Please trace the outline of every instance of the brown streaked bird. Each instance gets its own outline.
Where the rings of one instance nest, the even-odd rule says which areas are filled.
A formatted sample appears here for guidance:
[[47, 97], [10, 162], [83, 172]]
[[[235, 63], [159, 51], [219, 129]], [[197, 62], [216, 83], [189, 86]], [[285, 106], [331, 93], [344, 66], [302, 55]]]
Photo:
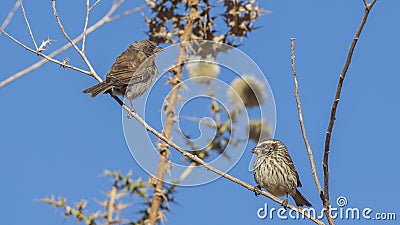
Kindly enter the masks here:
[[130, 45], [122, 54], [118, 56], [116, 60], [108, 72], [104, 81], [83, 91], [83, 93], [90, 93], [92, 98], [102, 93], [112, 90], [114, 94], [125, 96], [132, 104], [132, 100], [142, 95], [152, 84], [156, 79], [158, 75], [158, 69], [154, 60], [157, 52], [160, 52], [162, 49], [149, 40], [143, 40]]
[[273, 139], [265, 139], [258, 143], [256, 147], [251, 150], [251, 152], [256, 154], [256, 158], [254, 164], [254, 179], [258, 185], [254, 191], [258, 195], [257, 189], [265, 188], [267, 191], [276, 196], [286, 196], [286, 198], [282, 204], [286, 209], [288, 202], [288, 195], [292, 196], [297, 206], [312, 206], [310, 202], [301, 194], [297, 188], [302, 186], [297, 172], [286, 147], [281, 141]]

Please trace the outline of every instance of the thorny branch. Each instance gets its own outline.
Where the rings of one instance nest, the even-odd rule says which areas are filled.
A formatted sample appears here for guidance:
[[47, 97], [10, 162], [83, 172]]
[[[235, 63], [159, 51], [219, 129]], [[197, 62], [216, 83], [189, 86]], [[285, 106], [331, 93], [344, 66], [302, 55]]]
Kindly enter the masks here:
[[[116, 10], [122, 5], [125, 0], [121, 0], [115, 2], [105, 16], [93, 25], [87, 29], [87, 34], [89, 34], [96, 30], [105, 24], [119, 19], [137, 12], [141, 11], [146, 5], [144, 4], [137, 7], [113, 16]], [[4, 87], [10, 83], [28, 74], [34, 70], [40, 67], [44, 64], [50, 60], [45, 58], [12, 75], [4, 80], [0, 82], [0, 88]], [[49, 54], [48, 57], [53, 58], [71, 47], [71, 43], [67, 43], [58, 49]], [[0, 30], [4, 30], [7, 25], [11, 19], [14, 12], [18, 9], [19, 5], [19, 0], [17, 0], [18, 6], [14, 6], [13, 10], [9, 14], [6, 20], [1, 27]], [[83, 39], [83, 34], [81, 34], [73, 40], [73, 43], [76, 43]], [[59, 65], [63, 67], [65, 63]], [[92, 10], [95, 5], [91, 7]]]
[[69, 68], [75, 70], [84, 74], [90, 75], [91, 73], [88, 71], [83, 70], [79, 68], [69, 65], [52, 58], [51, 57], [44, 54], [40, 51], [30, 48], [22, 43], [6, 32], [4, 30], [0, 29], [0, 32], [7, 36], [9, 38], [13, 41], [27, 50], [32, 52], [42, 57], [46, 60], [63, 66], [64, 67]]
[[[171, 80], [171, 91], [169, 95], [166, 100], [165, 115], [166, 113], [166, 122], [164, 128], [163, 133], [169, 140], [172, 127], [176, 120], [175, 115], [175, 108], [179, 95], [179, 87], [181, 83], [183, 62], [186, 60], [186, 51], [185, 43], [191, 40], [190, 34], [192, 33], [194, 21], [197, 17], [197, 8], [200, 0], [194, 0], [189, 3], [190, 5], [190, 10], [189, 14], [187, 18], [187, 24], [184, 30], [180, 41], [182, 45], [179, 52], [177, 62], [173, 72], [175, 74]], [[161, 196], [156, 195], [158, 191], [162, 190], [163, 186], [163, 182], [165, 174], [168, 164], [168, 158], [169, 152], [167, 143], [163, 140], [164, 142], [160, 145], [159, 149], [160, 153], [159, 163], [156, 175], [157, 180], [155, 185], [153, 199], [150, 210], [149, 221], [150, 225], [155, 225], [158, 219], [158, 212], [163, 200]]]

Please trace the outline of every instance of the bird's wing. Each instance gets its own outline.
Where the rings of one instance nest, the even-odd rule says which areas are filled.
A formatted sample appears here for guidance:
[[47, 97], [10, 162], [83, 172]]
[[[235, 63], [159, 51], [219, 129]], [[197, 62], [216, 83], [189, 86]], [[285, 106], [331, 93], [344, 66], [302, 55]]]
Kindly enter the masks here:
[[[286, 146], [283, 148], [287, 150], [284, 151], [281, 151], [283, 155], [283, 157], [285, 157], [287, 161], [287, 163], [290, 169], [295, 176], [297, 180], [297, 187], [302, 187], [302, 185], [300, 181], [299, 176], [296, 169], [290, 156], [288, 152]], [[282, 143], [281, 143], [282, 145], [284, 144]]]
[[290, 160], [289, 166], [290, 168], [294, 173], [296, 177], [297, 181], [297, 187], [302, 187], [302, 185], [300, 181], [299, 176], [296, 170], [292, 161]]
[[[138, 83], [146, 81], [148, 77], [142, 75], [138, 75], [143, 73], [139, 72], [137, 76], [136, 76], [135, 72], [147, 57], [144, 52], [134, 49], [128, 49], [120, 55], [110, 69], [106, 76], [106, 81], [110, 83], [117, 84], [128, 84], [132, 78], [134, 83]], [[133, 78], [133, 74], [135, 77]]]
[[133, 84], [142, 83], [146, 82], [153, 77], [154, 74], [158, 74], [158, 70], [157, 66], [154, 61], [154, 58], [150, 57], [142, 63], [131, 78], [129, 82], [129, 84]]

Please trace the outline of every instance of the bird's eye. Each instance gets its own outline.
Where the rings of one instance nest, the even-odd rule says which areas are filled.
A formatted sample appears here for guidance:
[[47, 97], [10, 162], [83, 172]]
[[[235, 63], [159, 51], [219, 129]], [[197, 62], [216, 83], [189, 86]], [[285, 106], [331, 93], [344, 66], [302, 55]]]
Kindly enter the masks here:
[[267, 144], [265, 143], [261, 145], [260, 148], [266, 148], [267, 146]]

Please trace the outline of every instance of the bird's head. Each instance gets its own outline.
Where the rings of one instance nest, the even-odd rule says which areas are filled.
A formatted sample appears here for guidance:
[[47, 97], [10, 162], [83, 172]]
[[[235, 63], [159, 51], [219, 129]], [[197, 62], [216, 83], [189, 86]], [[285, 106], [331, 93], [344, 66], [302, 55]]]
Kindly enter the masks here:
[[144, 53], [145, 53], [147, 57], [149, 57], [154, 54], [163, 50], [163, 48], [159, 47], [153, 42], [145, 39], [139, 42], [140, 46], [142, 46], [142, 49]]
[[257, 145], [257, 146], [252, 149], [251, 148], [251, 153], [253, 153], [257, 155], [262, 155], [271, 153], [275, 148], [279, 141], [278, 140], [270, 139], [263, 139], [265, 140], [261, 140]]

